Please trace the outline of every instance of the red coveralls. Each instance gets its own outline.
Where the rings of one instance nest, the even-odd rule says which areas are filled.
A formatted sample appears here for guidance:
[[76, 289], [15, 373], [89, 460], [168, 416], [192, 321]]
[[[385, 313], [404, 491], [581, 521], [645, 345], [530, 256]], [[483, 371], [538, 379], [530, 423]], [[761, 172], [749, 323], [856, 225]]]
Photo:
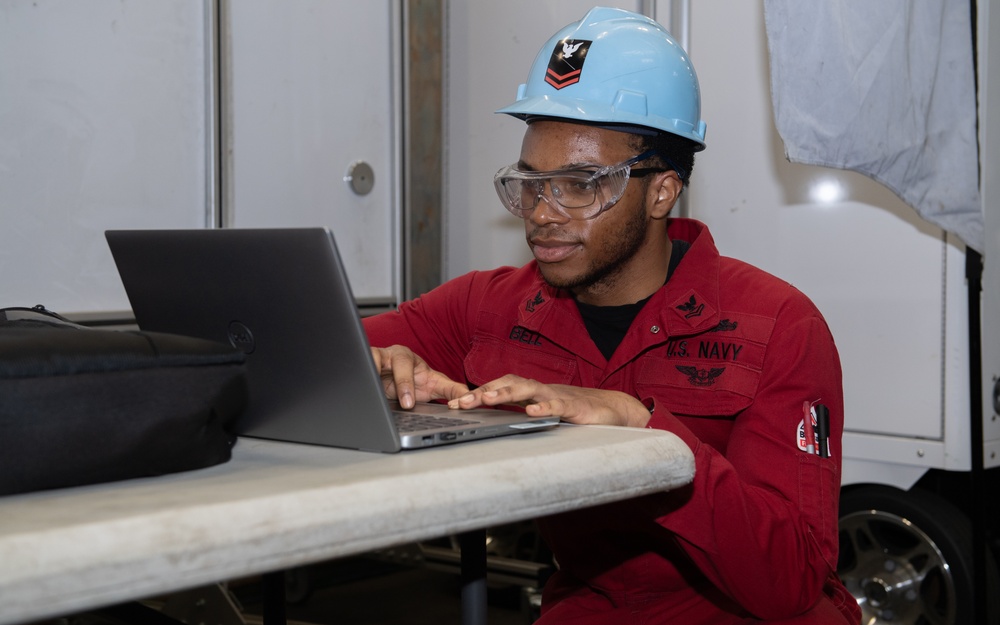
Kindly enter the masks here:
[[[533, 261], [523, 267], [471, 273], [455, 279], [392, 312], [364, 320], [372, 345], [403, 344], [425, 359], [432, 368], [474, 387], [511, 373], [545, 382], [624, 391], [653, 409], [649, 427], [675, 432], [694, 451], [697, 466], [693, 484], [680, 490], [540, 519], [539, 525], [560, 566], [545, 588], [541, 623], [607, 624], [640, 623], [712, 624], [777, 622], [842, 625], [860, 623], [860, 609], [836, 577], [841, 434], [843, 422], [842, 381], [838, 355], [827, 325], [814, 305], [794, 287], [745, 263], [720, 256], [705, 225], [692, 220], [671, 219], [669, 236], [692, 244], [667, 284], [651, 297], [608, 362], [590, 339], [571, 295], [547, 286]], [[824, 403], [831, 414], [831, 455], [827, 459], [806, 453], [801, 428], [804, 401]]]

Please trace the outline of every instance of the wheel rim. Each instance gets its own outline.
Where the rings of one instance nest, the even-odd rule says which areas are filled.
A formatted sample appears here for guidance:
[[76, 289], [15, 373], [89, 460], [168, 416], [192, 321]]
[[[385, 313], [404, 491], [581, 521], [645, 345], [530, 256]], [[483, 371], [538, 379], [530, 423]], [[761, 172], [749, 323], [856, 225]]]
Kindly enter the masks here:
[[840, 519], [840, 560], [837, 573], [862, 608], [862, 625], [950, 625], [955, 622], [957, 603], [953, 573], [940, 550], [930, 537], [907, 519], [884, 511], [866, 510], [846, 515]]

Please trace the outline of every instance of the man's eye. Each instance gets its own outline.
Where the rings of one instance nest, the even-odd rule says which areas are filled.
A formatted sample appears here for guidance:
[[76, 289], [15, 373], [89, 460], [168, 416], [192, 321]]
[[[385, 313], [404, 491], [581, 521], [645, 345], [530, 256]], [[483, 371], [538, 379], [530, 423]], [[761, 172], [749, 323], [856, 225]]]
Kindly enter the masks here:
[[536, 194], [541, 193], [544, 186], [544, 181], [538, 180], [526, 180], [522, 182], [524, 188], [530, 192]]
[[575, 195], [588, 194], [595, 188], [593, 181], [587, 179], [566, 178], [562, 179], [555, 179], [552, 184], [553, 191], [565, 195]]

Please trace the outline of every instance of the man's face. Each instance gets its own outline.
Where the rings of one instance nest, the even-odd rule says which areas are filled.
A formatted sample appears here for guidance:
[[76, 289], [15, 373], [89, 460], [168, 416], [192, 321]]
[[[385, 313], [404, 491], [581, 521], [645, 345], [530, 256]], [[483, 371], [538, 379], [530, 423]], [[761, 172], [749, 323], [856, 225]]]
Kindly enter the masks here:
[[[585, 301], [593, 299], [587, 295], [603, 296], [628, 287], [637, 257], [646, 242], [649, 221], [645, 207], [645, 182], [632, 178], [618, 203], [594, 218], [587, 220], [571, 219], [552, 206], [551, 190], [546, 187], [544, 196], [524, 220], [527, 240], [544, 278], [552, 286], [569, 290]], [[622, 162], [637, 155], [629, 134], [578, 124], [540, 120], [529, 125], [523, 140], [519, 169], [542, 171], [577, 169], [593, 169]]]

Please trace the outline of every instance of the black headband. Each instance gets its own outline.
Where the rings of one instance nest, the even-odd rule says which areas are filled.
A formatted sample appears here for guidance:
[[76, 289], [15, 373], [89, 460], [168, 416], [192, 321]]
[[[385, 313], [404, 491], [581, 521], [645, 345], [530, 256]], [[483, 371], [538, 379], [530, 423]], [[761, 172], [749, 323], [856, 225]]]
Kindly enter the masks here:
[[645, 126], [617, 123], [592, 122], [573, 119], [538, 115], [527, 115], [523, 117], [527, 125], [539, 121], [553, 121], [579, 124], [620, 132], [644, 136], [656, 136], [664, 133], [662, 131]]

